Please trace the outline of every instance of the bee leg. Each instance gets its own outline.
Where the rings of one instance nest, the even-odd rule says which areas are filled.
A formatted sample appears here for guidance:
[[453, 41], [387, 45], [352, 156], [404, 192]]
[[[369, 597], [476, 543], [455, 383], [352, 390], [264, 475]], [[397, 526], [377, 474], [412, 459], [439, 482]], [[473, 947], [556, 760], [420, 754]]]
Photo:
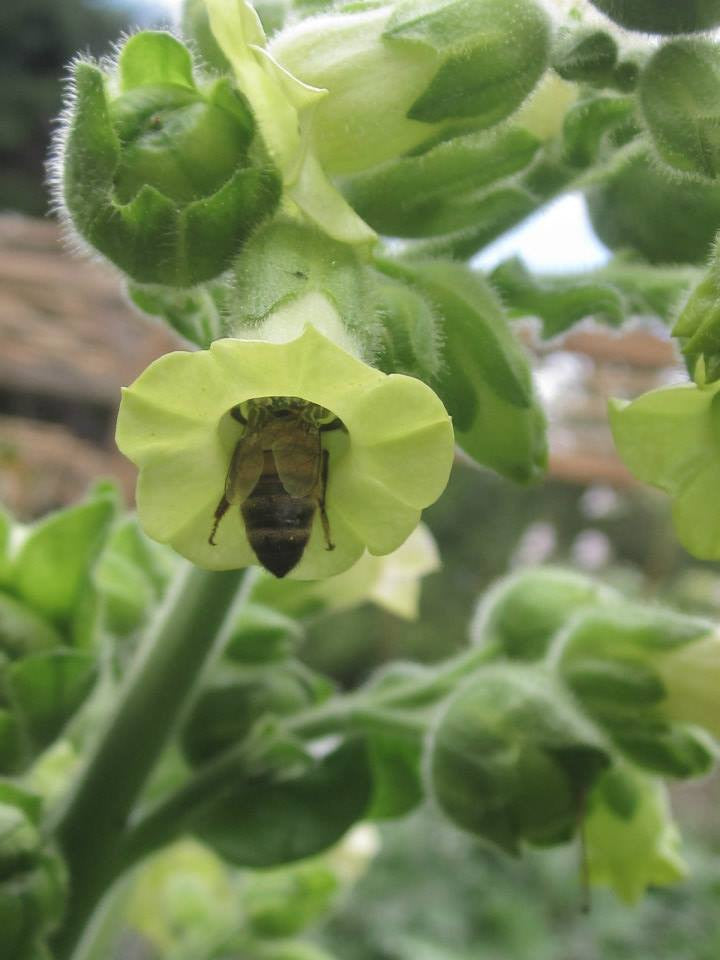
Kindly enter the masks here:
[[230, 415], [238, 422], [244, 426], [247, 426], [247, 420], [242, 413], [239, 405], [238, 405], [230, 409]]
[[230, 503], [224, 494], [223, 495], [214, 513], [214, 523], [208, 541], [209, 545], [216, 545], [215, 536], [220, 522], [230, 506]]
[[328, 432], [339, 429], [345, 430], [347, 433], [347, 429], [344, 424], [338, 417], [329, 422], [325, 424], [320, 425], [319, 430], [321, 432]]
[[328, 477], [329, 454], [327, 450], [323, 450], [323, 457], [320, 490], [320, 495], [318, 499], [318, 505], [325, 538], [327, 544], [326, 549], [330, 551], [335, 549], [335, 545], [332, 541], [331, 537], [329, 521], [326, 510], [325, 499]]

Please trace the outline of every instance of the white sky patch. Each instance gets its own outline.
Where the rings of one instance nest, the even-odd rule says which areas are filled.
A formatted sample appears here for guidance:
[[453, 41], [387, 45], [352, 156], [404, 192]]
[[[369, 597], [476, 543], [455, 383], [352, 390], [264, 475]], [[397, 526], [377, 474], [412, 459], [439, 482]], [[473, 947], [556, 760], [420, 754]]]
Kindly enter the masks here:
[[538, 273], [561, 272], [579, 272], [601, 267], [610, 259], [610, 253], [594, 234], [583, 198], [580, 193], [573, 193], [560, 198], [490, 245], [473, 259], [472, 265], [488, 271], [509, 257], [520, 256], [531, 270]]

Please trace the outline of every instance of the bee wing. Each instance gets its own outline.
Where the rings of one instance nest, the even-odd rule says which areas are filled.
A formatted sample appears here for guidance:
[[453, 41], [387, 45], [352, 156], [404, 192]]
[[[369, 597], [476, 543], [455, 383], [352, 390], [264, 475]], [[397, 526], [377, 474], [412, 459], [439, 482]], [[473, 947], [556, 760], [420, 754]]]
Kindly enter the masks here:
[[321, 460], [321, 442], [319, 433], [315, 428], [307, 431], [296, 431], [290, 436], [280, 437], [273, 443], [272, 450], [278, 475], [287, 493], [294, 497], [302, 497], [311, 493], [318, 482]]
[[262, 473], [264, 457], [260, 434], [254, 433], [243, 436], [238, 442], [233, 453], [227, 475], [225, 489], [225, 497], [231, 504], [239, 504], [245, 501], [256, 485]]

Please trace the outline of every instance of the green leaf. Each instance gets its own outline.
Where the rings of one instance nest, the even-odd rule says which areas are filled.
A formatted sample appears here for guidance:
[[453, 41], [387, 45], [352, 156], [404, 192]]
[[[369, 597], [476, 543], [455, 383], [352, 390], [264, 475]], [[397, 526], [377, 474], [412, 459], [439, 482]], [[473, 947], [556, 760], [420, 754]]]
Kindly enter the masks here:
[[34, 654], [12, 664], [7, 671], [7, 682], [12, 702], [25, 731], [38, 751], [51, 743], [72, 715], [80, 706], [92, 687], [96, 674], [95, 658], [88, 654], [66, 649]]
[[0, 593], [0, 652], [12, 658], [25, 655], [46, 648], [57, 646], [62, 642], [60, 634], [45, 620], [24, 604], [4, 593]]
[[13, 528], [13, 522], [11, 516], [0, 507], [0, 587], [9, 582], [11, 566], [10, 556], [11, 540]]
[[291, 715], [324, 699], [333, 688], [329, 683], [294, 661], [280, 664], [271, 664], [267, 667], [243, 667], [227, 663], [222, 665], [199, 692], [182, 731], [182, 742], [184, 753], [193, 765], [201, 764], [229, 747], [242, 742], [250, 733], [255, 723], [266, 715], [279, 716]]
[[612, 78], [618, 55], [617, 43], [611, 33], [596, 27], [583, 27], [576, 29], [563, 27], [557, 32], [553, 45], [551, 61], [552, 68], [565, 80], [602, 86], [608, 85]]
[[159, 84], [173, 84], [193, 88], [192, 59], [188, 50], [183, 44], [169, 33], [162, 31], [142, 31], [131, 36], [123, 46], [118, 62], [121, 90], [127, 91], [137, 87]]
[[517, 852], [522, 842], [545, 845], [565, 842], [576, 832], [583, 795], [611, 760], [600, 736], [548, 674], [516, 666], [493, 666], [482, 669], [451, 698], [436, 727], [430, 746], [430, 781], [436, 800], [454, 824], [511, 852]]
[[424, 260], [396, 262], [384, 260], [378, 264], [385, 272], [413, 282], [434, 307], [443, 320], [444, 346], [444, 367], [436, 383], [437, 389], [454, 421], [456, 441], [470, 457], [515, 480], [526, 482], [538, 476], [544, 470], [546, 453], [543, 415], [534, 398], [529, 367], [525, 356], [509, 330], [501, 307], [492, 290], [479, 275], [457, 263]]
[[643, 72], [639, 90], [644, 119], [656, 150], [663, 161], [675, 169], [711, 179], [717, 179], [720, 167], [720, 52], [714, 41], [687, 38], [666, 43], [654, 53]]
[[0, 706], [0, 774], [12, 774], [22, 767], [26, 752], [21, 730], [17, 718], [10, 710]]
[[610, 284], [592, 280], [592, 275], [559, 277], [553, 276], [533, 277], [518, 257], [500, 264], [490, 275], [490, 280], [501, 296], [512, 317], [535, 316], [541, 318], [543, 336], [548, 338], [556, 336], [584, 319], [592, 318], [599, 322], [618, 327], [626, 318], [629, 312], [627, 304], [619, 291]]
[[104, 494], [85, 503], [54, 513], [32, 526], [14, 559], [13, 572], [13, 585], [20, 598], [56, 625], [62, 627], [69, 623], [87, 583], [91, 568], [103, 545], [116, 509], [115, 496]]
[[602, 185], [591, 188], [587, 195], [592, 224], [600, 239], [611, 249], [628, 249], [636, 251], [649, 262], [659, 264], [706, 263], [711, 243], [720, 225], [720, 185], [670, 177], [651, 160], [648, 152], [640, 151], [628, 156], [610, 173]]
[[535, 87], [547, 64], [549, 43], [548, 20], [542, 8], [530, 0], [405, 0], [396, 5], [386, 27], [384, 36], [390, 40], [421, 44], [435, 51], [441, 64], [427, 88], [409, 109], [407, 117], [430, 123], [448, 119], [473, 117], [479, 125], [490, 126], [512, 113]]
[[375, 365], [384, 372], [410, 374], [430, 383], [436, 378], [442, 367], [442, 329], [439, 319], [426, 298], [406, 284], [402, 284], [382, 278], [374, 286], [376, 308], [383, 331], [379, 349], [375, 359]]
[[569, 108], [564, 118], [563, 129], [564, 156], [567, 162], [576, 167], [587, 167], [628, 139], [636, 132], [634, 123], [635, 99], [631, 97], [601, 95], [588, 98], [583, 98]]
[[424, 256], [450, 257], [461, 260], [468, 259], [499, 237], [532, 214], [541, 205], [533, 193], [521, 185], [508, 185], [491, 189], [473, 200], [473, 225], [461, 231], [418, 245], [419, 255]]
[[260, 779], [241, 784], [204, 808], [193, 821], [194, 831], [222, 856], [234, 864], [256, 868], [275, 866], [311, 856], [331, 846], [356, 822], [364, 817], [370, 801], [372, 785], [366, 754], [362, 744], [350, 742], [337, 748], [300, 776], [286, 780]]
[[207, 10], [204, 0], [184, 0], [182, 7], [181, 32], [183, 36], [192, 42], [193, 47], [199, 54], [203, 62], [220, 73], [230, 73], [231, 65], [221, 50], [210, 28]]
[[[280, 612], [272, 606], [253, 602], [244, 604], [234, 624], [232, 634], [225, 649], [226, 656], [234, 662], [245, 664], [267, 664], [286, 660], [299, 645], [304, 636], [303, 628], [293, 617]], [[272, 583], [284, 587], [291, 584], [301, 590], [307, 582], [301, 581], [291, 581], [280, 583], [273, 577]]]
[[368, 737], [368, 753], [373, 783], [372, 801], [367, 814], [368, 819], [380, 820], [397, 818], [407, 814], [421, 803], [424, 793], [421, 778], [421, 744], [416, 736], [377, 732]]
[[144, 285], [129, 282], [128, 293], [134, 305], [147, 314], [161, 318], [180, 335], [203, 349], [207, 349], [214, 340], [223, 336], [224, 330], [223, 310], [227, 292], [226, 286], [216, 282], [198, 285], [188, 290], [164, 286]]
[[486, 199], [485, 188], [526, 168], [538, 151], [539, 141], [522, 128], [509, 128], [493, 134], [474, 134], [445, 141], [418, 156], [401, 157], [345, 182], [344, 192], [357, 212], [377, 231], [387, 235], [405, 237], [428, 237], [476, 226], [477, 214], [485, 209]]
[[591, 0], [593, 5], [624, 27], [646, 33], [674, 34], [701, 31], [720, 25], [720, 0], [639, 0]]

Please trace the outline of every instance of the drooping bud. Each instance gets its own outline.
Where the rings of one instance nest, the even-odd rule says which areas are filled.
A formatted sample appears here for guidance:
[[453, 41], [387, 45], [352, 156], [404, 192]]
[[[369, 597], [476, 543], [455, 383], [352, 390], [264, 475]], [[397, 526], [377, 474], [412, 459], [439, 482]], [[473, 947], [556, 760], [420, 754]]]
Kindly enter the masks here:
[[645, 122], [660, 158], [675, 169], [713, 180], [720, 174], [720, 52], [715, 41], [688, 38], [666, 43], [655, 52], [643, 72], [640, 87], [640, 101]]
[[506, 118], [519, 107], [538, 82], [547, 65], [549, 42], [548, 19], [535, 0], [422, 0], [397, 0], [358, 9], [355, 5], [302, 21], [275, 36], [269, 49], [278, 62], [307, 83], [328, 90], [328, 96], [318, 104], [315, 119], [315, 140], [320, 159], [327, 172], [342, 174], [356, 173], [401, 155], [453, 127], [486, 128]]
[[114, 76], [88, 62], [80, 61], [74, 67], [74, 93], [67, 132], [59, 157], [61, 199], [73, 225], [82, 238], [138, 282], [188, 286], [212, 278], [224, 270], [254, 227], [277, 207], [281, 182], [256, 132], [253, 116], [245, 99], [225, 77], [206, 85], [197, 82], [189, 51], [169, 33], [146, 31], [129, 38], [120, 51]]
[[716, 0], [591, 0], [594, 6], [625, 28], [648, 33], [671, 34], [698, 32], [711, 29], [720, 25], [720, 2]]
[[678, 882], [687, 874], [687, 867], [680, 854], [680, 835], [670, 813], [667, 791], [661, 781], [648, 776], [626, 764], [617, 764], [604, 773], [589, 795], [583, 831], [590, 883], [611, 887], [620, 899], [629, 904], [637, 902], [650, 886], [665, 886]]
[[550, 675], [515, 665], [486, 667], [455, 694], [438, 722], [430, 746], [430, 783], [441, 809], [457, 826], [515, 853], [522, 843], [550, 845], [567, 841], [578, 827], [584, 795], [611, 760], [600, 736]]
[[699, 724], [716, 735], [720, 730], [720, 711], [716, 696], [718, 677], [718, 640], [711, 636], [711, 625], [702, 619], [628, 603], [590, 610], [579, 615], [568, 627], [559, 661], [560, 672], [583, 707], [606, 730], [620, 749], [636, 764], [665, 776], [688, 777], [705, 773], [715, 758], [708, 737], [689, 724]]

